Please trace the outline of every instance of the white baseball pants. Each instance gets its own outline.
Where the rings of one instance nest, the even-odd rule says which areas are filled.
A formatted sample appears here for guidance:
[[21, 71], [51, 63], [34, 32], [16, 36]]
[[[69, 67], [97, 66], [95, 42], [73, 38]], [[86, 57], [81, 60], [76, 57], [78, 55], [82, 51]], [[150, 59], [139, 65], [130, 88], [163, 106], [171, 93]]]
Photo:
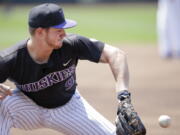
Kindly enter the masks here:
[[12, 127], [27, 130], [31, 130], [39, 128], [50, 128], [65, 134], [66, 135], [115, 135], [115, 127], [112, 123], [107, 120], [87, 103], [83, 97], [77, 92], [75, 94], [72, 98], [66, 105], [53, 109], [51, 109], [43, 108], [37, 105], [31, 100], [21, 92], [20, 91], [15, 93], [14, 92], [13, 96], [9, 96], [2, 100], [0, 104], [0, 135], [8, 135], [10, 134], [10, 130]]
[[180, 31], [180, 0], [158, 0], [157, 20], [157, 30], [158, 34], [159, 50], [161, 56], [164, 57], [172, 56], [176, 58], [180, 58], [180, 37], [179, 39]]

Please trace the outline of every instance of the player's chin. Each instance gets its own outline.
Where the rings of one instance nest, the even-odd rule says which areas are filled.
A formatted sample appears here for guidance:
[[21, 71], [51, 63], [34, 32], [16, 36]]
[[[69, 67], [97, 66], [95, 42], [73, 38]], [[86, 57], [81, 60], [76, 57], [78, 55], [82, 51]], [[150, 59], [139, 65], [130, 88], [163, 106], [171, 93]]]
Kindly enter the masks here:
[[58, 42], [58, 44], [57, 42], [55, 46], [54, 44], [54, 49], [58, 49], [62, 47], [63, 43], [62, 45], [62, 42]]

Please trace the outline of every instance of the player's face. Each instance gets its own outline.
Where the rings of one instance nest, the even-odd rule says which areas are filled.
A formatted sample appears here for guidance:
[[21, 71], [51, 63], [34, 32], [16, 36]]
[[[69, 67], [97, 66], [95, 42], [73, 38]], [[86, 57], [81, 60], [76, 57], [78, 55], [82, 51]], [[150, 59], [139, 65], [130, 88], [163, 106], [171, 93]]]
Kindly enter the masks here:
[[62, 43], [63, 39], [66, 35], [65, 31], [66, 30], [62, 29], [49, 28], [48, 30], [47, 28], [45, 39], [48, 46], [54, 49], [57, 49], [62, 47]]

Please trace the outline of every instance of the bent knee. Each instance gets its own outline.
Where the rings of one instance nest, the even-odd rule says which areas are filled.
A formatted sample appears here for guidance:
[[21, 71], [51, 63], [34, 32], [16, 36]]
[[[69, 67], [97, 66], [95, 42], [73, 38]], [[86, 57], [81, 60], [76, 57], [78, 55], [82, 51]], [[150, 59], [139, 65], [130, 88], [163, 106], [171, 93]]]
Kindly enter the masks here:
[[0, 107], [0, 111], [6, 114], [8, 112], [10, 114], [19, 108], [19, 105], [24, 102], [23, 99], [24, 98], [22, 94], [23, 93], [18, 93], [14, 94], [12, 96], [8, 96], [3, 100], [1, 102]]

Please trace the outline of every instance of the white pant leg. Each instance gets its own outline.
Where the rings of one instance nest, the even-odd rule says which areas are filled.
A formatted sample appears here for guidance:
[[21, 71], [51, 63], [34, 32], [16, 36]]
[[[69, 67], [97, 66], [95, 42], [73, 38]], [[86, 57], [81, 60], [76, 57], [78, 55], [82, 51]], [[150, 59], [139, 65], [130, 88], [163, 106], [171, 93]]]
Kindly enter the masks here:
[[1, 102], [0, 107], [0, 135], [9, 135], [11, 127], [27, 130], [31, 130], [39, 128], [49, 128], [54, 129], [67, 135], [115, 135], [115, 127], [112, 123], [107, 120], [87, 103], [76, 91], [76, 93], [70, 101], [65, 105], [61, 107], [59, 107], [55, 109], [48, 109], [37, 106], [34, 102], [27, 97], [21, 92], [16, 92], [18, 93], [13, 94], [13, 96], [9, 96]]
[[86, 102], [84, 98], [80, 96], [78, 92], [76, 92], [76, 93], [70, 101], [64, 106], [60, 107], [56, 109], [47, 109], [46, 115], [47, 115], [46, 119], [47, 118], [45, 123], [49, 123], [45, 126], [48, 128], [51, 128], [61, 132], [67, 135], [115, 135], [115, 126], [110, 122], [106, 119], [93, 108]]
[[9, 115], [8, 111], [4, 110], [1, 106], [0, 104], [0, 135], [9, 135], [10, 131], [10, 129], [12, 126], [12, 120], [10, 116]]
[[1, 100], [0, 111], [0, 135], [9, 135], [10, 130], [12, 127], [26, 130], [30, 130], [39, 128], [43, 127], [43, 122], [41, 117], [41, 111], [39, 106], [38, 106], [34, 103], [21, 92], [16, 92], [18, 93], [14, 93], [13, 96], [10, 96], [6, 97], [2, 102]]
[[158, 37], [159, 51], [161, 56], [164, 57], [172, 56], [172, 45], [171, 40], [170, 25], [170, 21], [172, 20], [169, 20], [170, 15], [170, 11], [168, 10], [170, 10], [169, 6], [170, 8], [169, 1], [171, 0], [158, 0], [158, 4], [157, 17], [157, 31]]
[[180, 37], [179, 39], [180, 31], [180, 13], [179, 15], [180, 9], [180, 0], [159, 0], [158, 2], [157, 21], [157, 27], [159, 46], [160, 55], [163, 57], [173, 56], [174, 57], [179, 57], [180, 59]]
[[170, 9], [171, 7], [170, 11], [171, 9], [171, 14], [169, 18], [170, 19], [171, 31], [170, 31], [172, 43], [173, 53], [174, 57], [179, 57], [180, 59], [180, 0], [171, 0], [171, 5]]

